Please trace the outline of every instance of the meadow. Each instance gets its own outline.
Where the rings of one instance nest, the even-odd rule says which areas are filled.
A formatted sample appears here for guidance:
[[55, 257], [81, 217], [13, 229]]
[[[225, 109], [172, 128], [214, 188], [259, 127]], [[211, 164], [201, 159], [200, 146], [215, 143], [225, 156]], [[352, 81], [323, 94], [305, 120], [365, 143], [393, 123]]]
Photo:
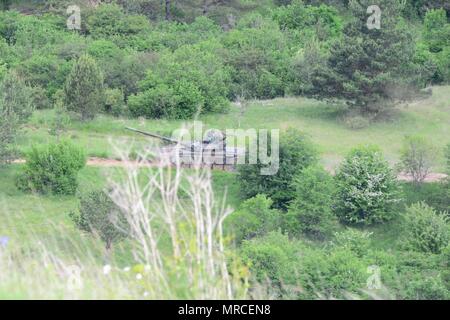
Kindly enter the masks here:
[[[338, 118], [342, 108], [303, 98], [280, 98], [264, 101], [249, 101], [244, 111], [234, 103], [228, 113], [220, 114], [201, 115], [198, 120], [203, 122], [205, 129], [211, 128], [223, 130], [230, 129], [279, 129], [283, 131], [290, 127], [298, 129], [309, 135], [321, 154], [322, 163], [331, 170], [335, 169], [345, 155], [354, 147], [367, 144], [374, 144], [380, 147], [391, 164], [397, 164], [404, 137], [408, 135], [421, 135], [432, 141], [436, 148], [442, 150], [447, 143], [449, 133], [450, 112], [450, 86], [435, 86], [431, 97], [408, 104], [404, 104], [390, 114], [388, 118], [373, 123], [368, 127], [357, 130], [349, 128]], [[114, 151], [110, 144], [115, 142], [132, 143], [138, 149], [150, 144], [148, 139], [128, 131], [124, 127], [131, 127], [171, 137], [173, 132], [183, 126], [187, 122], [180, 120], [164, 120], [115, 118], [107, 115], [101, 115], [89, 123], [72, 121], [63, 135], [85, 149], [89, 156], [103, 158], [115, 158]], [[26, 133], [19, 142], [20, 149], [25, 153], [34, 144], [43, 144], [56, 141], [55, 137], [49, 134], [49, 126], [55, 116], [55, 110], [37, 110], [26, 127]], [[440, 173], [444, 171], [444, 155], [440, 152], [436, 156], [437, 164], [433, 171]]]

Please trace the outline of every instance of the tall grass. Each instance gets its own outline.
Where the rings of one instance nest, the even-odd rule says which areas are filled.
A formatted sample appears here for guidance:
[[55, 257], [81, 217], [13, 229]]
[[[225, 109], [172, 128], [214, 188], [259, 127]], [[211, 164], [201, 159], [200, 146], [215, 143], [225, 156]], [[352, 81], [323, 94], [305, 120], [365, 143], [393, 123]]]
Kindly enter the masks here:
[[[211, 172], [200, 169], [183, 170], [178, 160], [172, 167], [172, 159], [161, 153], [159, 164], [154, 170], [142, 170], [142, 164], [155, 154], [140, 154], [138, 162], [128, 160], [129, 150], [118, 149], [118, 153], [127, 166], [120, 174], [120, 179], [112, 173], [110, 177], [111, 197], [120, 206], [129, 225], [131, 260], [129, 267], [124, 269], [116, 265], [114, 260], [102, 260], [103, 249], [100, 243], [75, 235], [77, 230], [55, 225], [47, 227], [52, 235], [43, 237], [29, 230], [20, 241], [4, 239], [0, 246], [0, 298], [5, 299], [245, 299], [247, 295], [246, 276], [245, 269], [235, 262], [233, 251], [225, 249], [222, 233], [222, 223], [231, 210], [225, 207], [225, 201], [217, 201], [212, 188]], [[62, 242], [60, 235], [67, 235]]]

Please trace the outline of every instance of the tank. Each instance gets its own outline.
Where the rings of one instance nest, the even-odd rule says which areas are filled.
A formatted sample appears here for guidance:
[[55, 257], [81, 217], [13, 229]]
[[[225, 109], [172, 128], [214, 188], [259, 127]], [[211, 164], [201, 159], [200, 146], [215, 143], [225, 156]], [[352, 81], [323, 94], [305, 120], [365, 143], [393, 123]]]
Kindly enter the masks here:
[[245, 158], [245, 150], [241, 148], [227, 146], [227, 138], [225, 133], [217, 131], [208, 131], [203, 141], [184, 142], [157, 134], [128, 127], [125, 128], [129, 131], [162, 141], [167, 145], [157, 150], [163, 153], [171, 156], [172, 162], [174, 162], [177, 150], [179, 158], [182, 159], [182, 163], [190, 167], [195, 164], [199, 164], [204, 167], [209, 167], [213, 169], [230, 170], [234, 170], [238, 162], [238, 158], [244, 156]]

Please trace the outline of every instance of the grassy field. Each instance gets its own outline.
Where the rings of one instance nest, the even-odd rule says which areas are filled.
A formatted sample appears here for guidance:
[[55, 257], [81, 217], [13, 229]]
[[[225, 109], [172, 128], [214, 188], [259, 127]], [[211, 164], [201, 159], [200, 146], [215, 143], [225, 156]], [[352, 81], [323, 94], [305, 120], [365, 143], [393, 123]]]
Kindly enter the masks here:
[[[375, 144], [381, 147], [387, 159], [393, 164], [397, 163], [403, 139], [406, 135], [417, 134], [427, 137], [441, 150], [450, 140], [450, 86], [434, 87], [432, 97], [399, 108], [387, 119], [373, 123], [369, 127], [359, 130], [349, 129], [339, 118], [338, 110], [316, 101], [299, 98], [286, 98], [267, 101], [258, 101], [250, 102], [243, 113], [234, 105], [227, 114], [204, 115], [200, 119], [206, 127], [220, 129], [250, 128], [285, 129], [292, 127], [302, 130], [309, 135], [321, 153], [323, 164], [332, 169], [336, 167], [346, 153], [354, 147], [363, 144]], [[72, 121], [65, 135], [75, 143], [84, 147], [90, 157], [112, 158], [115, 156], [111, 144], [132, 143], [139, 149], [149, 143], [147, 139], [126, 131], [125, 126], [133, 127], [170, 136], [172, 132], [183, 125], [183, 121], [151, 120], [131, 120], [101, 116], [88, 123]], [[22, 151], [28, 150], [31, 145], [45, 143], [55, 140], [49, 133], [49, 126], [55, 114], [52, 110], [36, 112], [26, 130], [26, 135], [19, 141]], [[442, 172], [444, 164], [443, 154], [437, 153], [435, 172]]]
[[[318, 147], [324, 164], [331, 168], [335, 167], [346, 153], [357, 145], [370, 143], [379, 145], [383, 150], [387, 159], [392, 163], [397, 162], [403, 136], [415, 133], [426, 136], [433, 141], [436, 146], [441, 148], [449, 142], [450, 104], [450, 87], [436, 87], [431, 98], [401, 108], [390, 120], [373, 124], [369, 127], [358, 131], [350, 130], [340, 121], [336, 119], [336, 111], [318, 102], [299, 98], [289, 98], [250, 103], [241, 118], [241, 111], [235, 106], [226, 114], [205, 116], [200, 119], [210, 128], [237, 128], [240, 122], [242, 128], [279, 128], [283, 130], [289, 127], [295, 127], [307, 133]], [[21, 165], [12, 165], [0, 168], [0, 235], [5, 235], [22, 242], [29, 236], [30, 230], [40, 238], [48, 238], [59, 245], [64, 244], [68, 251], [72, 250], [80, 243], [88, 242], [91, 247], [98, 248], [97, 253], [101, 260], [102, 244], [75, 229], [69, 217], [68, 213], [78, 207], [77, 197], [61, 197], [25, 194], [19, 191], [14, 184], [15, 177]], [[126, 143], [133, 142], [138, 149], [148, 143], [148, 139], [127, 132], [123, 127], [128, 126], [168, 135], [184, 123], [180, 121], [150, 120], [128, 120], [101, 116], [91, 122], [85, 124], [74, 120], [68, 129], [66, 136], [85, 149], [90, 156], [109, 158], [114, 157], [111, 141]], [[56, 139], [49, 132], [49, 126], [54, 115], [52, 110], [36, 111], [32, 120], [26, 129], [26, 133], [20, 143], [21, 150], [26, 151], [34, 144], [47, 143]], [[226, 190], [228, 204], [235, 209], [240, 205], [239, 188], [233, 173], [213, 172], [213, 179], [217, 195], [222, 196]], [[80, 172], [80, 190], [86, 191], [104, 186], [108, 175], [117, 174], [117, 169], [107, 168], [87, 167]], [[397, 233], [394, 222], [374, 230], [377, 246], [390, 248], [395, 239]], [[127, 251], [127, 243], [123, 243], [116, 251], [117, 259], [124, 263], [129, 257]], [[434, 171], [443, 171], [443, 155], [437, 154], [438, 164]], [[54, 233], [59, 228], [64, 228], [64, 232]]]

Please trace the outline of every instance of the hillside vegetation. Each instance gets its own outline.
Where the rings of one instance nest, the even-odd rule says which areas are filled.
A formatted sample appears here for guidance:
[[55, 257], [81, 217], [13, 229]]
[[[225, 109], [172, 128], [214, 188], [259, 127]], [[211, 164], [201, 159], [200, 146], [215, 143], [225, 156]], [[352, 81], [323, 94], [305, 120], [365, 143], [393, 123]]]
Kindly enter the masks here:
[[[186, 0], [116, 0], [106, 1], [0, 0], [0, 271], [0, 299], [450, 299], [450, 7], [445, 0], [394, 0], [338, 0]], [[205, 166], [185, 168], [165, 154], [151, 155], [164, 143], [130, 132], [127, 127], [172, 137], [177, 129], [189, 127], [200, 120], [205, 129], [278, 129], [281, 137], [266, 140], [278, 156], [277, 171], [262, 175], [264, 164], [261, 154], [255, 163], [242, 163], [226, 171], [211, 170]]]

